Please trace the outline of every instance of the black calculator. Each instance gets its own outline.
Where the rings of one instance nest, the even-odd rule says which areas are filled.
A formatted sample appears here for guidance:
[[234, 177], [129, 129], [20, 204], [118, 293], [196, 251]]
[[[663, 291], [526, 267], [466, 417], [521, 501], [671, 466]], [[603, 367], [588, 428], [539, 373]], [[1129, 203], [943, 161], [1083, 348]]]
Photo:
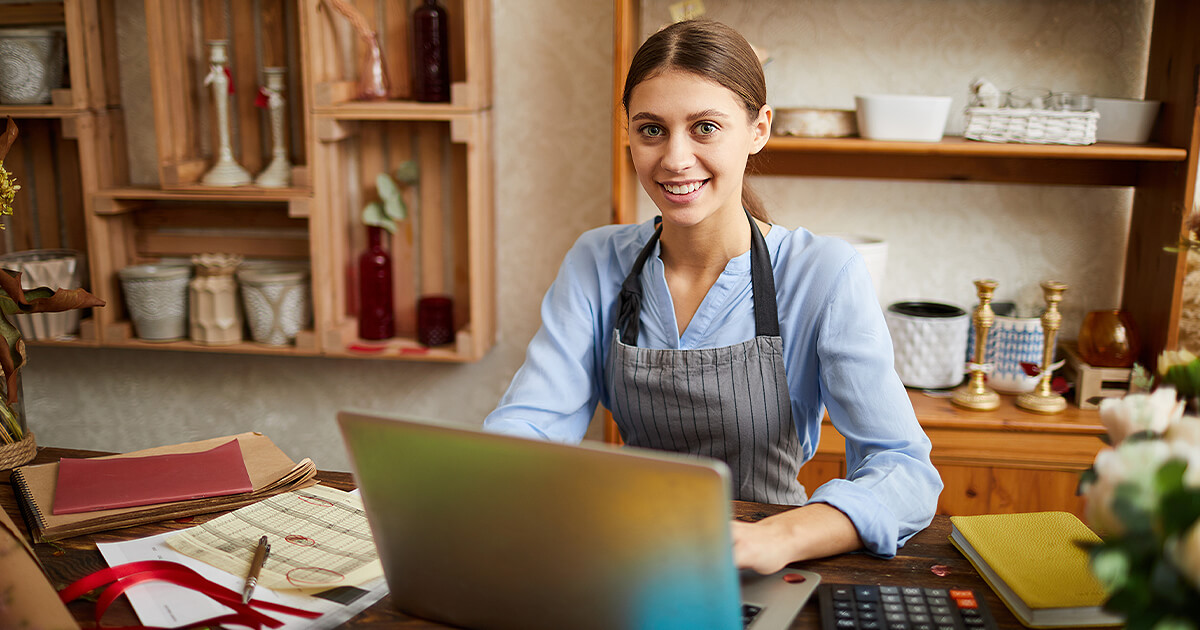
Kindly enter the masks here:
[[971, 589], [943, 588], [927, 588], [911, 586], [879, 585], [821, 584], [817, 590], [823, 630], [997, 630], [997, 626], [982, 596]]

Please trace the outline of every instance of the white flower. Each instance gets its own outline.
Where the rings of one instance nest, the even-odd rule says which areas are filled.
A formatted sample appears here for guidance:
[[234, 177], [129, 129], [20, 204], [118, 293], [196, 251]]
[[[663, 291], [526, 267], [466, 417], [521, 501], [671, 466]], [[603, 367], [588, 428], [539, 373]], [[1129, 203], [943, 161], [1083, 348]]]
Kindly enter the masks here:
[[1101, 420], [1104, 425], [1113, 445], [1118, 447], [1128, 436], [1145, 431], [1149, 431], [1160, 435], [1181, 417], [1186, 403], [1177, 400], [1176, 392], [1173, 388], [1165, 386], [1157, 389], [1151, 394], [1131, 394], [1121, 398], [1109, 398], [1101, 401], [1099, 409]]
[[1173, 559], [1176, 565], [1192, 584], [1195, 588], [1200, 589], [1200, 523], [1194, 523], [1183, 534], [1177, 544], [1169, 547], [1173, 553]]
[[1113, 504], [1118, 486], [1131, 484], [1137, 491], [1130, 494], [1136, 506], [1144, 510], [1150, 510], [1158, 501], [1155, 485], [1155, 475], [1163, 463], [1172, 456], [1172, 449], [1162, 440], [1144, 440], [1125, 443], [1116, 448], [1104, 448], [1097, 454], [1093, 467], [1098, 477], [1085, 488], [1085, 515], [1089, 523], [1101, 534], [1123, 535], [1126, 528], [1114, 511]]

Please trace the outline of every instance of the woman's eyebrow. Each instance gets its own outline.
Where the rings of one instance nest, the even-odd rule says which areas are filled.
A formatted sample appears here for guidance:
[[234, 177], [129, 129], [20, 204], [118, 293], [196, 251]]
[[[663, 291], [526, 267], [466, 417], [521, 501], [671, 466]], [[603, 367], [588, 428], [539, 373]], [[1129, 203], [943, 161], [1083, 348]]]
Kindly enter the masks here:
[[[717, 118], [728, 119], [729, 115], [718, 109], [707, 109], [688, 115], [687, 120], [694, 120], [706, 118]], [[631, 117], [632, 121], [646, 120], [654, 122], [661, 122], [665, 119], [657, 115], [649, 112], [638, 112]]]

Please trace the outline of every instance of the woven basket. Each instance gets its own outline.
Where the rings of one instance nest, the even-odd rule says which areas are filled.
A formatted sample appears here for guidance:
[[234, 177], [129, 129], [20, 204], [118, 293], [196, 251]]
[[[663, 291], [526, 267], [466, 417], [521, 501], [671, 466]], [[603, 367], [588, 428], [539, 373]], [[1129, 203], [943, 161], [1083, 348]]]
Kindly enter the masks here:
[[971, 107], [966, 109], [966, 126], [963, 136], [969, 139], [989, 142], [1043, 144], [1087, 145], [1096, 143], [1096, 131], [1099, 113], [1094, 111], [1068, 111], [1002, 108]]
[[25, 437], [21, 440], [15, 443], [0, 445], [0, 470], [8, 470], [22, 465], [32, 460], [36, 455], [37, 449], [33, 431], [27, 431]]

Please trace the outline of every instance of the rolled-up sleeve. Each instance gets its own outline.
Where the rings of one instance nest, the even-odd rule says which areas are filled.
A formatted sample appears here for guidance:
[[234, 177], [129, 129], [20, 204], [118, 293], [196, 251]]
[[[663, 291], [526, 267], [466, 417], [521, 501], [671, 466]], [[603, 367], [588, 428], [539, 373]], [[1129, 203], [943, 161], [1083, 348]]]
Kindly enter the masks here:
[[931, 523], [943, 484], [930, 459], [931, 443], [917, 421], [909, 398], [894, 368], [892, 344], [879, 305], [861, 260], [855, 259], [846, 264], [828, 299], [816, 331], [821, 395], [835, 428], [844, 436], [846, 447], [846, 479], [833, 479], [813, 492], [809, 502], [825, 502], [846, 514], [855, 526], [868, 552], [891, 558], [905, 541]]

